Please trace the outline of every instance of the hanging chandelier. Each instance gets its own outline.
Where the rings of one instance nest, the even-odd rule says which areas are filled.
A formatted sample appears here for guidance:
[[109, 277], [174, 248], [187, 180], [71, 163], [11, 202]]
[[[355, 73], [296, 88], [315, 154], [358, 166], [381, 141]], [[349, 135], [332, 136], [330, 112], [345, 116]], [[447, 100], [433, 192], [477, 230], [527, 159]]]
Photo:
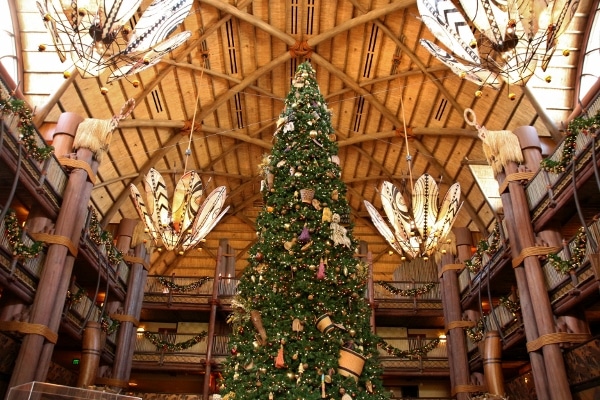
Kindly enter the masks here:
[[384, 181], [380, 191], [382, 206], [389, 222], [389, 226], [384, 220], [374, 206], [369, 201], [363, 200], [375, 226], [396, 252], [405, 257], [413, 259], [419, 257], [427, 259], [444, 243], [448, 234], [461, 207], [460, 198], [460, 184], [454, 183], [448, 190], [439, 208], [438, 207], [438, 199], [439, 189], [434, 179], [428, 174], [424, 174], [415, 183], [412, 194], [412, 212], [397, 187], [388, 181]]
[[203, 193], [203, 185], [199, 175], [193, 171], [189, 171], [183, 174], [176, 186], [171, 208], [169, 209], [167, 187], [162, 176], [156, 169], [151, 169], [145, 177], [145, 188], [148, 204], [144, 203], [142, 196], [135, 185], [130, 185], [131, 193], [136, 209], [148, 232], [158, 246], [163, 245], [168, 250], [177, 250], [181, 255], [185, 251], [199, 245], [229, 209], [229, 207], [222, 209], [226, 198], [226, 188], [222, 186], [215, 189], [209, 194], [200, 207], [200, 199]]
[[[461, 7], [462, 12], [449, 0], [417, 0], [418, 9], [423, 22], [433, 34], [449, 51], [445, 50], [428, 40], [421, 38], [420, 43], [435, 57], [450, 68], [454, 73], [481, 86], [490, 86], [498, 89], [504, 79], [509, 85], [524, 86], [533, 75], [539, 62], [544, 72], [557, 46], [558, 37], [565, 31], [577, 9], [579, 0], [569, 0], [543, 1], [536, 0], [457, 0]], [[514, 99], [515, 95], [509, 92], [509, 98]], [[545, 81], [550, 82], [552, 77], [547, 76]], [[564, 50], [563, 55], [569, 55], [568, 50]]]
[[[200, 176], [193, 170], [187, 171], [187, 165], [189, 158], [192, 153], [191, 146], [200, 97], [200, 91], [198, 91], [194, 108], [194, 114], [191, 122], [187, 148], [185, 152], [184, 172], [175, 187], [171, 209], [169, 205], [167, 186], [163, 177], [157, 170], [151, 168], [145, 177], [144, 186], [147, 198], [147, 206], [135, 185], [131, 184], [130, 188], [133, 201], [140, 219], [144, 222], [147, 231], [158, 246], [163, 245], [168, 251], [175, 250], [182, 256], [186, 250], [196, 247], [216, 225], [230, 207], [223, 209], [226, 198], [226, 190], [225, 186], [218, 187], [211, 192], [200, 207], [200, 202], [204, 189]], [[203, 71], [198, 81], [202, 82]]]

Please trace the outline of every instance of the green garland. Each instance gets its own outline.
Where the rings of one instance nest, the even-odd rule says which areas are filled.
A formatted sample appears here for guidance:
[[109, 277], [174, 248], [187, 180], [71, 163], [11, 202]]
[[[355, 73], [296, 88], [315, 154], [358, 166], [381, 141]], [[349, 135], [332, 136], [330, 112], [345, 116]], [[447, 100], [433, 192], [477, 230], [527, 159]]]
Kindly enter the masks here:
[[176, 343], [171, 343], [162, 339], [159, 335], [151, 332], [144, 332], [144, 336], [153, 344], [157, 347], [158, 350], [171, 352], [175, 352], [185, 350], [200, 342], [205, 339], [208, 333], [205, 331], [188, 340], [184, 342]]
[[424, 356], [428, 353], [439, 346], [440, 340], [439, 338], [434, 339], [422, 346], [422, 347], [410, 350], [402, 350], [398, 349], [391, 345], [387, 343], [384, 339], [380, 338], [378, 342], [378, 346], [385, 350], [389, 354], [399, 358], [419, 358]]
[[436, 284], [433, 282], [426, 283], [426, 284], [417, 288], [407, 289], [400, 289], [396, 288], [387, 282], [380, 281], [375, 282], [381, 286], [389, 292], [393, 294], [402, 296], [403, 297], [415, 297], [426, 293], [430, 291]]
[[108, 335], [110, 335], [117, 330], [120, 326], [120, 321], [111, 318], [107, 316], [103, 316], [101, 320], [101, 327], [102, 331], [106, 333]]
[[507, 309], [512, 313], [514, 314], [520, 310], [521, 306], [520, 307], [520, 302], [516, 301], [513, 301], [508, 298], [508, 296], [503, 296], [499, 298], [499, 305], [503, 306]]
[[11, 209], [7, 213], [5, 217], [5, 227], [8, 240], [13, 250], [13, 256], [22, 259], [28, 259], [37, 257], [42, 250], [43, 246], [43, 243], [39, 241], [34, 241], [32, 245], [28, 246], [23, 243], [21, 239], [23, 233], [16, 215], [15, 211]]
[[88, 228], [88, 234], [91, 240], [97, 245], [105, 245], [106, 250], [109, 263], [115, 266], [119, 264], [123, 259], [123, 253], [114, 246], [113, 242], [113, 238], [110, 232], [103, 230], [100, 224], [95, 210], [91, 208], [90, 222]]
[[485, 327], [484, 321], [484, 317], [481, 317], [477, 322], [475, 326], [471, 328], [465, 328], [465, 332], [468, 337], [471, 341], [473, 343], [477, 343], [484, 339], [484, 335]]
[[499, 247], [500, 237], [500, 228], [499, 224], [496, 224], [492, 232], [491, 237], [491, 243], [489, 243], [487, 239], [483, 239], [478, 242], [476, 251], [472, 258], [465, 261], [465, 266], [471, 273], [476, 274], [481, 270], [482, 266], [482, 258], [484, 253], [493, 254], [498, 251]]
[[586, 135], [590, 133], [595, 135], [595, 131], [600, 127], [600, 111], [595, 116], [589, 118], [579, 117], [572, 120], [568, 125], [560, 160], [556, 161], [549, 158], [543, 159], [540, 164], [541, 168], [546, 171], [558, 174], [564, 172], [566, 168], [572, 161], [575, 155], [576, 149], [576, 142], [577, 136], [581, 133]]
[[11, 97], [7, 99], [3, 97], [0, 91], [0, 114], [3, 120], [5, 114], [11, 114], [17, 116], [19, 120], [18, 124], [19, 138], [27, 153], [37, 161], [43, 161], [47, 159], [53, 154], [54, 147], [45, 145], [38, 148], [36, 139], [37, 133], [33, 121], [33, 116], [25, 101]]
[[78, 303], [85, 295], [86, 297], [86, 292], [83, 288], [79, 288], [77, 292], [73, 293], [69, 290], [67, 293], [67, 301], [69, 305], [74, 305]]
[[557, 255], [559, 254], [552, 254], [548, 255], [549, 262], [554, 269], [558, 272], [566, 275], [580, 267], [585, 257], [587, 238], [584, 227], [580, 227], [575, 239], [576, 245], [572, 252], [570, 260], [564, 260]]
[[205, 283], [211, 279], [211, 277], [207, 276], [202, 277], [200, 280], [191, 283], [187, 285], [178, 285], [164, 277], [160, 276], [158, 279], [161, 284], [168, 289], [173, 292], [181, 293], [191, 291], [196, 289], [200, 287]]

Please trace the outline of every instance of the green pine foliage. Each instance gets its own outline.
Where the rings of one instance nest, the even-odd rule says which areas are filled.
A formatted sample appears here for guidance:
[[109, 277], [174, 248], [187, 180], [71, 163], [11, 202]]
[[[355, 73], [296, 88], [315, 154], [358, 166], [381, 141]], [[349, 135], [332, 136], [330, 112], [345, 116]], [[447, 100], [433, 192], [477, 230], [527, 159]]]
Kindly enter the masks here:
[[[265, 158], [260, 170], [265, 178], [262, 191], [264, 206], [257, 220], [257, 241], [250, 250], [249, 263], [239, 281], [238, 295], [234, 300], [234, 313], [229, 317], [233, 330], [230, 344], [231, 354], [225, 362], [221, 390], [224, 399], [383, 399], [389, 397], [383, 388], [377, 347], [378, 339], [371, 331], [370, 322], [371, 309], [364, 296], [368, 269], [356, 256], [357, 241], [352, 235], [352, 225], [344, 220], [350, 213], [340, 167], [336, 161], [338, 150], [331, 122], [331, 116], [316, 82], [315, 72], [309, 63], [303, 63], [298, 68], [277, 125], [272, 153]], [[350, 348], [365, 358], [364, 368], [358, 377], [340, 374], [338, 359], [342, 348]], [[333, 325], [321, 332], [316, 325], [317, 319], [327, 314]], [[301, 189], [314, 189], [313, 200], [302, 198]]]

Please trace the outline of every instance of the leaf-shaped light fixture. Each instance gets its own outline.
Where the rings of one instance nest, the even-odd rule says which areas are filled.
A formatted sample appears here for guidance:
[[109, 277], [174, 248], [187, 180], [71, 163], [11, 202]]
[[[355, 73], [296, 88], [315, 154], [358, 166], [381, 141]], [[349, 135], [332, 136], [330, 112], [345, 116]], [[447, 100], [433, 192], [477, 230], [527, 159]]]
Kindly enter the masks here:
[[[97, 77], [107, 69], [112, 72], [108, 79], [107, 83], [138, 73], [156, 64], [163, 56], [179, 47], [191, 36], [191, 32], [185, 31], [169, 37], [188, 15], [193, 4], [193, 0], [154, 0], [144, 10], [134, 27], [130, 27], [126, 24], [134, 21], [133, 17], [142, 4], [142, 0], [113, 0], [95, 1], [75, 0], [71, 1], [53, 0], [38, 0], [36, 3], [44, 22], [46, 29], [50, 33], [53, 45], [61, 61], [65, 62], [68, 56], [83, 78]], [[46, 49], [46, 45], [41, 45], [40, 50]]]
[[557, 46], [557, 39], [566, 30], [579, 5], [579, 0], [561, 0], [551, 1], [529, 0], [456, 0], [461, 4], [460, 11], [451, 0], [417, 0], [417, 4], [422, 21], [432, 33], [449, 51], [443, 49], [426, 39], [420, 39], [421, 44], [433, 55], [458, 75], [481, 86], [499, 87], [501, 83], [500, 78], [513, 85], [524, 86], [534, 73], [539, 61], [544, 72]]
[[382, 206], [389, 222], [389, 226], [375, 207], [365, 199], [364, 203], [373, 222], [380, 233], [399, 254], [412, 258], [422, 257], [427, 259], [445, 240], [461, 207], [460, 198], [460, 186], [457, 182], [451, 185], [440, 206], [438, 208], [438, 199], [439, 189], [434, 179], [428, 174], [424, 174], [415, 183], [412, 195], [412, 207], [410, 208], [397, 187], [388, 181], [384, 181], [380, 191]]
[[150, 235], [158, 245], [162, 244], [168, 250], [175, 250], [181, 253], [198, 245], [222, 218], [229, 208], [223, 208], [226, 197], [226, 190], [224, 186], [218, 187], [212, 191], [200, 206], [200, 201], [203, 194], [203, 185], [199, 175], [193, 171], [185, 172], [176, 185], [172, 206], [169, 206], [167, 187], [161, 173], [151, 168], [145, 178], [144, 185], [148, 203], [145, 203], [142, 196], [135, 185], [130, 185], [133, 201], [140, 217], [145, 224]]

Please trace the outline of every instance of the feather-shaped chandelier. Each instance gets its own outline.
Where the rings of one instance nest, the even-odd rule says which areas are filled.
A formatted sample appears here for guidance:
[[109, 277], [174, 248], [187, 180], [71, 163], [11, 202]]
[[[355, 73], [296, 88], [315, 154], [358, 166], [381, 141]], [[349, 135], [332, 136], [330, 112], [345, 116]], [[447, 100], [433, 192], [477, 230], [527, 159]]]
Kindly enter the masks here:
[[[193, 170], [187, 172], [187, 162], [192, 153], [191, 146], [200, 97], [200, 91], [198, 91], [188, 141], [188, 145], [185, 154], [184, 173], [176, 184], [171, 208], [170, 208], [167, 187], [163, 176], [152, 167], [144, 178], [144, 186], [147, 198], [147, 204], [134, 184], [130, 185], [131, 194], [137, 213], [146, 226], [147, 231], [158, 246], [163, 245], [168, 251], [175, 250], [182, 256], [186, 250], [193, 248], [203, 241], [208, 234], [228, 211], [229, 207], [223, 209], [226, 198], [226, 188], [222, 186], [218, 187], [212, 191], [201, 205], [200, 204], [204, 189], [200, 176]], [[198, 82], [202, 81], [203, 71]]]
[[167, 186], [161, 174], [152, 168], [145, 177], [144, 185], [147, 198], [147, 204], [134, 184], [130, 185], [131, 192], [134, 204], [141, 219], [145, 224], [148, 232], [158, 246], [163, 245], [168, 250], [176, 250], [181, 254], [187, 250], [193, 248], [203, 241], [208, 234], [225, 214], [230, 207], [223, 209], [226, 196], [226, 190], [224, 186], [218, 187], [212, 191], [200, 206], [200, 201], [204, 191], [202, 182], [199, 175], [193, 171], [186, 171], [177, 183], [171, 207], [169, 205]]
[[[449, 51], [445, 50], [428, 40], [421, 38], [420, 43], [433, 55], [452, 70], [456, 74], [481, 86], [488, 86], [499, 88], [503, 79], [510, 85], [524, 86], [533, 75], [539, 63], [544, 72], [556, 48], [558, 38], [567, 28], [579, 4], [579, 0], [557, 0], [553, 1], [531, 0], [455, 0], [461, 7], [460, 11], [451, 0], [416, 0], [422, 21], [434, 35]], [[514, 99], [514, 94], [509, 92], [509, 98]], [[546, 81], [550, 81], [552, 77], [546, 76]], [[568, 55], [568, 49], [562, 53]]]
[[428, 174], [424, 174], [415, 183], [412, 194], [412, 203], [410, 208], [397, 187], [387, 181], [383, 182], [380, 192], [382, 206], [389, 222], [389, 226], [384, 220], [374, 206], [365, 199], [364, 203], [375, 226], [396, 252], [404, 256], [413, 259], [419, 257], [426, 259], [445, 241], [448, 234], [460, 209], [460, 186], [457, 182], [450, 186], [439, 208], [438, 203], [439, 188], [434, 179]]
[[[154, 65], [165, 55], [181, 45], [192, 35], [188, 30], [168, 37], [183, 21], [190, 12], [194, 0], [154, 0], [143, 12], [133, 27], [128, 24], [136, 20], [132, 18], [142, 4], [142, 0], [40, 0], [36, 3], [53, 45], [62, 63], [69, 57], [83, 78], [98, 77], [106, 68], [111, 71], [107, 83], [138, 73]], [[39, 45], [40, 51], [44, 51], [47, 45]]]
[[398, 188], [388, 181], [383, 182], [380, 192], [382, 206], [391, 227], [386, 223], [377, 210], [369, 201], [364, 200], [365, 206], [376, 228], [396, 252], [404, 258], [414, 259], [420, 257], [426, 260], [437, 250], [440, 245], [444, 244], [461, 207], [460, 198], [460, 187], [459, 183], [452, 184], [446, 194], [440, 206], [438, 206], [439, 187], [431, 175], [424, 173], [413, 185], [412, 162], [412, 157], [410, 153], [403, 99], [400, 96], [400, 101], [403, 119], [404, 137], [410, 184], [412, 191], [412, 203], [406, 202]]

